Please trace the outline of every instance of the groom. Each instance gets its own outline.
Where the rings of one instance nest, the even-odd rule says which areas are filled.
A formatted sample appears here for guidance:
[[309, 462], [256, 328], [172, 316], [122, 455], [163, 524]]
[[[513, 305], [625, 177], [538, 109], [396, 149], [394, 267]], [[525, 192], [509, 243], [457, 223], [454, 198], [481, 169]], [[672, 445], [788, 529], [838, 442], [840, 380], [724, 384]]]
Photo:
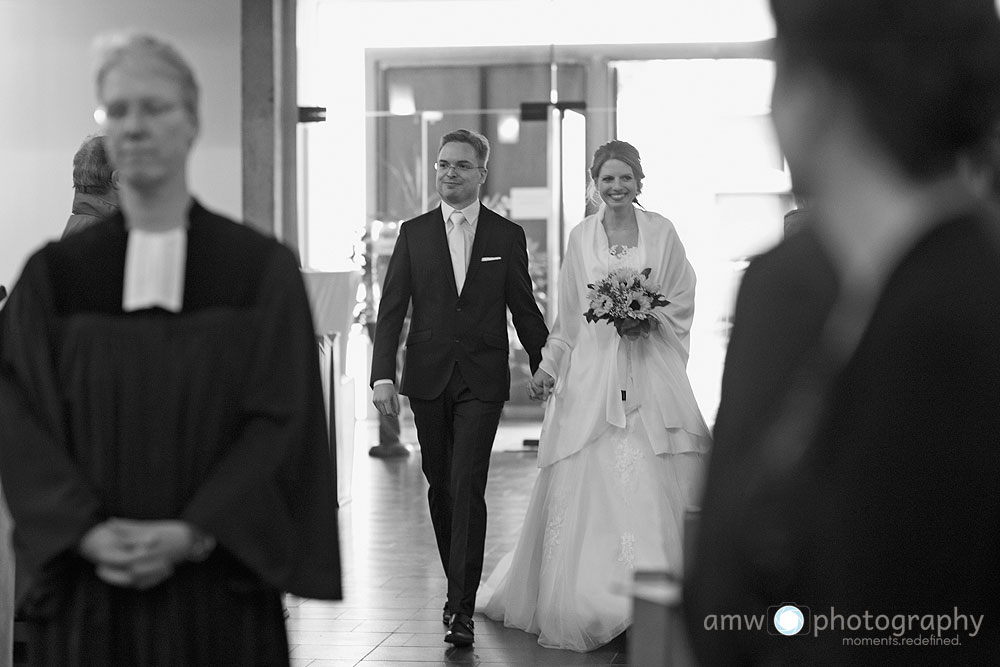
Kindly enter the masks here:
[[423, 472], [429, 484], [428, 500], [439, 553], [449, 583], [443, 620], [449, 627], [444, 640], [460, 647], [474, 643], [473, 611], [483, 563], [487, 515], [485, 493], [491, 450], [504, 402], [509, 398], [510, 379], [506, 312], [509, 308], [518, 337], [528, 354], [532, 373], [537, 369], [548, 332], [532, 292], [523, 228], [481, 205], [478, 195], [486, 178], [490, 146], [485, 136], [462, 128], [442, 136], [435, 166], [440, 206], [402, 224], [384, 281], [375, 334], [372, 367], [373, 402], [381, 415], [398, 415], [399, 403], [396, 385], [396, 353], [403, 319], [412, 303], [412, 313], [399, 392], [409, 397], [421, 451]]

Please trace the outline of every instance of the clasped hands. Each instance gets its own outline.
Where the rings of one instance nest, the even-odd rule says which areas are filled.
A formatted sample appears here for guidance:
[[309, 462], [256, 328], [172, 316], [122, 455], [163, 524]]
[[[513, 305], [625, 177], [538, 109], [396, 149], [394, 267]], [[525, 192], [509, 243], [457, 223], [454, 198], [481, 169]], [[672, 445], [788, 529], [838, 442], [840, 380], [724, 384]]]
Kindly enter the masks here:
[[546, 400], [550, 397], [555, 383], [555, 379], [545, 371], [539, 368], [528, 383], [528, 395], [531, 400], [540, 401]]
[[144, 590], [155, 586], [171, 576], [177, 564], [187, 560], [199, 536], [197, 530], [188, 522], [173, 520], [157, 520], [151, 521], [111, 518], [89, 529], [79, 544], [79, 552], [95, 565], [97, 576], [106, 583], [117, 586]]
[[616, 328], [620, 336], [629, 341], [634, 342], [640, 339], [649, 339], [652, 330], [658, 328], [658, 322], [654, 317], [641, 320], [635, 319], [627, 319], [621, 322], [616, 323]]

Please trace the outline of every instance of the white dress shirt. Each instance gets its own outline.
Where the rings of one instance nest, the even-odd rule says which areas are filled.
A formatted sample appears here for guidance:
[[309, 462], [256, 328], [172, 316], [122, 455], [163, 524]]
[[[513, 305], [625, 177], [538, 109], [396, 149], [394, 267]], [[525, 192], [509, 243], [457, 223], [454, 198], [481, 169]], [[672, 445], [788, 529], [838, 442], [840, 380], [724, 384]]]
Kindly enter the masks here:
[[467, 222], [465, 229], [466, 238], [465, 251], [466, 271], [468, 268], [469, 260], [481, 209], [481, 202], [477, 199], [463, 209], [457, 209], [442, 201], [441, 206], [442, 215], [445, 222], [446, 232], [451, 239], [450, 231], [452, 226], [451, 217], [456, 210], [460, 210], [464, 216]]

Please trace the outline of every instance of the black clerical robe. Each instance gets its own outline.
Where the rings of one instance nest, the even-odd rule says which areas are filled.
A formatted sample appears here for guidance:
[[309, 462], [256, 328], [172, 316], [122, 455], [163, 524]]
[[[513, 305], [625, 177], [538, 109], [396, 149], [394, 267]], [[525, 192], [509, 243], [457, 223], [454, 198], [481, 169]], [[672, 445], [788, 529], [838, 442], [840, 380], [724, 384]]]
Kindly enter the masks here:
[[[177, 314], [156, 308], [124, 313], [122, 303], [127, 227], [121, 214], [43, 248], [30, 258], [0, 317], [0, 474], [14, 521], [20, 610], [33, 621], [35, 659], [42, 664], [284, 664], [288, 661], [280, 592], [334, 600], [341, 596], [335, 484], [330, 461], [316, 343], [307, 298], [294, 255], [280, 243], [193, 204], [190, 210], [183, 307]], [[206, 562], [181, 564], [170, 579], [148, 591], [116, 588], [96, 578], [93, 566], [75, 552], [80, 539], [92, 526], [112, 516], [136, 519], [181, 519], [215, 537], [219, 545]]]

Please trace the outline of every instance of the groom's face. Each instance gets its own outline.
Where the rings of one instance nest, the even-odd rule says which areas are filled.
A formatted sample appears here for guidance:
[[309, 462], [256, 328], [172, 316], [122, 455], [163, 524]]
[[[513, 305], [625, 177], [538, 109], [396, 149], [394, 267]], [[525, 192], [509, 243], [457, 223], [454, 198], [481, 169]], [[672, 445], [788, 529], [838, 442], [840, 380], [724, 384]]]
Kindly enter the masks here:
[[461, 142], [449, 142], [442, 147], [438, 155], [436, 166], [437, 189], [442, 199], [454, 208], [462, 209], [479, 197], [479, 190], [486, 177], [486, 169], [482, 166], [474, 148], [469, 144]]

